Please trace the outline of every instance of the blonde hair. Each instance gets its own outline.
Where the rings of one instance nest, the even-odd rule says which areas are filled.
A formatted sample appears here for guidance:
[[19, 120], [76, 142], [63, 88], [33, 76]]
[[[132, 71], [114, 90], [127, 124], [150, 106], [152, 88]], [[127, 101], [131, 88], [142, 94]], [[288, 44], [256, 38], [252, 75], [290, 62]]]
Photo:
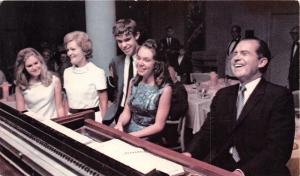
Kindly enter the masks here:
[[86, 33], [81, 31], [74, 31], [69, 33], [64, 36], [64, 46], [66, 49], [67, 44], [72, 41], [75, 41], [77, 45], [81, 48], [84, 53], [85, 53], [86, 59], [88, 59], [92, 57], [92, 41], [91, 41]]
[[41, 64], [42, 65], [41, 69], [41, 73], [39, 77], [40, 80], [43, 85], [47, 87], [48, 86], [51, 84], [52, 80], [52, 73], [48, 71], [46, 64], [41, 54], [36, 50], [32, 48], [27, 48], [20, 50], [17, 55], [15, 66], [15, 73], [16, 85], [20, 87], [23, 91], [27, 89], [29, 86], [29, 82], [31, 77], [30, 75], [25, 68], [25, 63], [27, 59], [31, 56], [33, 56], [37, 58]]

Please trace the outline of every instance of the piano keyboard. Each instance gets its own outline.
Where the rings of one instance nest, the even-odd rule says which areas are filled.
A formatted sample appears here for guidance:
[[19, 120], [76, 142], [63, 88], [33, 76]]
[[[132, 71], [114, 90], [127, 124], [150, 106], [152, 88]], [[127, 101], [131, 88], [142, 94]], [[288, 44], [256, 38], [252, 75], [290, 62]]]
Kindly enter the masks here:
[[[93, 149], [110, 157], [144, 174], [146, 174], [154, 170], [158, 170], [168, 174], [169, 175], [176, 175], [184, 173], [184, 170], [182, 166], [173, 162], [169, 161], [157, 156], [155, 156], [147, 152], [142, 149], [129, 144], [118, 139], [113, 139], [109, 141], [103, 142], [97, 142], [66, 127], [50, 120], [44, 120], [41, 122], [52, 128], [88, 146]], [[147, 164], [145, 164], [141, 161], [147, 161]]]
[[80, 175], [95, 176], [102, 176], [102, 174], [96, 171], [83, 163], [64, 153], [60, 151], [56, 148], [50, 145], [46, 142], [40, 139], [35, 137], [29, 133], [21, 129], [17, 126], [10, 126], [0, 121], [0, 134], [1, 132], [0, 140], [5, 141], [8, 150], [13, 147], [17, 152], [19, 158], [25, 161], [28, 160], [35, 165], [39, 165], [40, 169], [40, 172], [45, 173], [45, 175], [70, 176]]

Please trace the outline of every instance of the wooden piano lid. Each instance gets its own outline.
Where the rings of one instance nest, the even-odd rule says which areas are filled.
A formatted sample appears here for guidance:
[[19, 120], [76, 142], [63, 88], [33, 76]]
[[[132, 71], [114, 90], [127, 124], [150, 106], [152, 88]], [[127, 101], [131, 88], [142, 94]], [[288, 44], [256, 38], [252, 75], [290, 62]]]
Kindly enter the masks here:
[[[223, 169], [209, 164], [196, 159], [185, 156], [180, 153], [174, 151], [158, 145], [136, 137], [107, 126], [103, 124], [96, 122], [90, 118], [90, 113], [93, 113], [93, 111], [89, 112], [82, 112], [80, 116], [78, 113], [74, 118], [64, 118], [56, 119], [55, 121], [69, 127], [79, 132], [81, 131], [79, 130], [93, 132], [92, 136], [99, 136], [101, 141], [106, 141], [114, 138], [122, 140], [134, 146], [142, 148], [146, 151], [161, 157], [177, 163], [189, 169], [198, 171], [208, 175], [216, 175], [214, 176], [222, 175], [231, 176], [229, 175], [236, 176], [231, 172], [227, 171]], [[78, 124], [82, 125], [80, 128]], [[73, 127], [76, 126], [76, 128]]]

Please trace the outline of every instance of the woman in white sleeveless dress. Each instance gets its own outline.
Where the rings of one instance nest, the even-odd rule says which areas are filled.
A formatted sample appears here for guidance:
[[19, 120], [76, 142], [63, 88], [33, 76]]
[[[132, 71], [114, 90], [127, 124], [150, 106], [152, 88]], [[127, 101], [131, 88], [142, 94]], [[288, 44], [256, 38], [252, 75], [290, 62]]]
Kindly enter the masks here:
[[58, 77], [54, 76], [51, 72], [47, 70], [47, 67], [43, 58], [39, 52], [32, 48], [26, 48], [19, 51], [17, 57], [15, 66], [16, 84], [16, 106], [17, 110], [22, 112], [25, 111], [33, 112], [38, 120], [51, 119], [57, 117], [65, 116], [64, 111], [62, 104], [61, 83]]

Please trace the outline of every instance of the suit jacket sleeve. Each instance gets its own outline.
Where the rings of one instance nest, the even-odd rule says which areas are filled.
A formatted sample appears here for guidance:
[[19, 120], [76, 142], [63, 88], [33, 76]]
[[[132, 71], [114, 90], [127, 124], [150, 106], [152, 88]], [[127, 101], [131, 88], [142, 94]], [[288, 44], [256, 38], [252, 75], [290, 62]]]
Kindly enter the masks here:
[[[295, 127], [294, 114], [293, 101], [291, 93], [287, 90], [271, 95], [269, 93], [271, 103], [271, 111], [268, 112], [270, 117], [269, 124], [264, 128], [268, 128], [265, 135], [267, 136], [264, 149], [253, 158], [251, 159], [240, 168], [246, 175], [256, 175], [257, 172], [272, 170], [278, 170], [284, 166], [285, 166], [290, 157], [292, 149], [293, 143], [294, 133]], [[273, 102], [271, 99], [274, 99]]]
[[112, 59], [111, 64], [112, 64], [114, 79], [112, 80], [111, 81], [115, 83], [115, 87], [113, 92], [114, 98], [113, 104], [108, 108], [106, 113], [104, 117], [103, 116], [103, 121], [110, 120], [114, 118], [119, 107], [122, 96], [123, 84], [123, 80], [124, 62], [124, 57], [126, 57], [122, 55]]

